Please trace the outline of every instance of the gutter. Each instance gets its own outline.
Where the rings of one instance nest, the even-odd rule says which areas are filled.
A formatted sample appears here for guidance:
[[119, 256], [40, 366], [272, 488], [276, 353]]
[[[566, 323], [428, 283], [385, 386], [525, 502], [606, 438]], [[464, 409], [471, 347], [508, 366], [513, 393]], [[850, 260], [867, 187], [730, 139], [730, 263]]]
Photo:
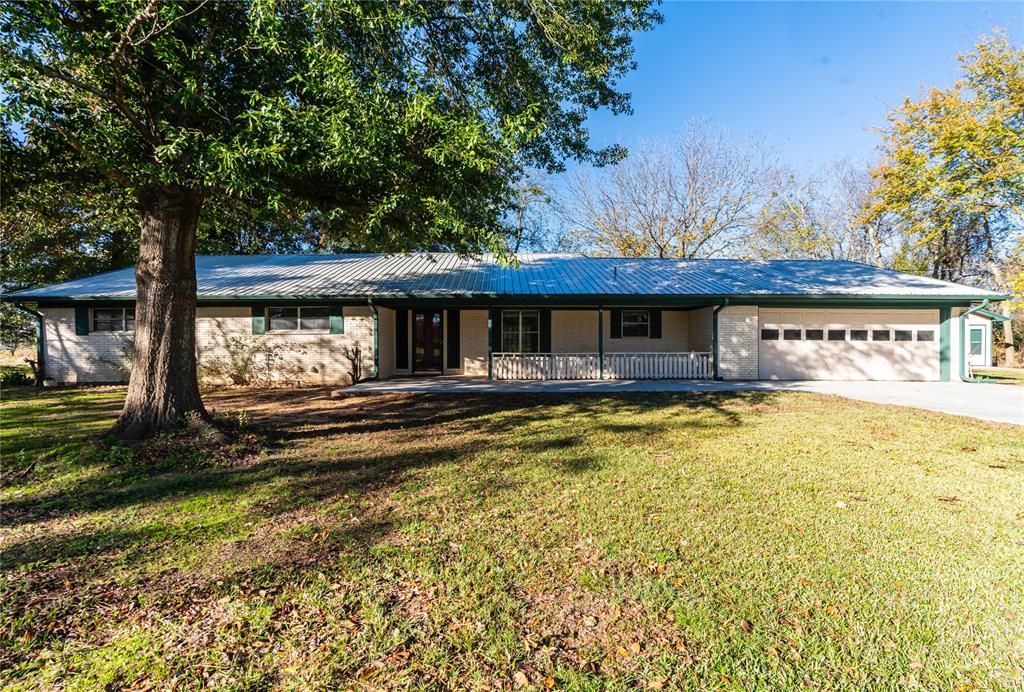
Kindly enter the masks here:
[[14, 301], [13, 304], [15, 308], [29, 314], [35, 318], [36, 326], [36, 367], [35, 372], [36, 380], [34, 385], [38, 387], [42, 385], [46, 377], [45, 366], [45, 346], [44, 344], [45, 332], [43, 328], [43, 315], [38, 311], [28, 308], [22, 303]]
[[959, 368], [959, 373], [961, 381], [976, 383], [977, 381], [974, 377], [967, 374], [967, 368], [968, 356], [965, 350], [965, 339], [966, 317], [971, 314], [985, 309], [990, 302], [990, 299], [984, 299], [981, 304], [970, 308], [959, 315], [959, 348], [958, 352]]
[[717, 381], [723, 380], [719, 372], [719, 340], [718, 313], [730, 303], [729, 298], [723, 298], [723, 302], [714, 308], [712, 313], [713, 329], [713, 343], [712, 347], [713, 367], [713, 379]]

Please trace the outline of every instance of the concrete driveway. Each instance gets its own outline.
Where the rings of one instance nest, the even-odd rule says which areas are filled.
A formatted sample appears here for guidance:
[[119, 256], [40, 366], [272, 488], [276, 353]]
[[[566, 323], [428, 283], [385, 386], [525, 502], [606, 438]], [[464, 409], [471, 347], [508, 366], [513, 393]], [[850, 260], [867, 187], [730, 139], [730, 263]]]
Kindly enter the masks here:
[[733, 391], [799, 391], [835, 395], [858, 400], [917, 408], [997, 422], [1024, 425], [1024, 387], [1013, 385], [931, 382], [849, 381], [738, 381], [680, 380], [489, 381], [485, 379], [446, 376], [442, 377], [410, 377], [379, 381], [369, 381], [333, 392], [333, 396], [364, 396], [387, 393], [477, 394], [482, 393], [574, 393]]

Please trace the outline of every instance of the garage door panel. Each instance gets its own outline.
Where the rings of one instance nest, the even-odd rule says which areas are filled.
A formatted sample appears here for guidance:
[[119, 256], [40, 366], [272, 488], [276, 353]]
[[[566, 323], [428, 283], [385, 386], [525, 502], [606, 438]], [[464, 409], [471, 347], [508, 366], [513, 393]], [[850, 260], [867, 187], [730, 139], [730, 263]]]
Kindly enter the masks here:
[[[829, 342], [827, 331], [824, 340], [759, 340], [759, 375], [762, 380], [937, 380], [939, 376], [939, 341], [917, 341], [917, 330], [938, 331], [938, 310], [909, 311], [849, 310], [840, 311], [816, 309], [800, 311], [764, 311], [761, 327], [770, 329], [801, 328], [806, 338], [806, 328], [844, 330], [846, 340]], [[869, 341], [854, 341], [850, 339], [850, 330], [868, 330]], [[910, 330], [914, 335], [913, 341], [895, 341], [895, 330]], [[875, 330], [888, 330], [890, 341], [871, 341]]]

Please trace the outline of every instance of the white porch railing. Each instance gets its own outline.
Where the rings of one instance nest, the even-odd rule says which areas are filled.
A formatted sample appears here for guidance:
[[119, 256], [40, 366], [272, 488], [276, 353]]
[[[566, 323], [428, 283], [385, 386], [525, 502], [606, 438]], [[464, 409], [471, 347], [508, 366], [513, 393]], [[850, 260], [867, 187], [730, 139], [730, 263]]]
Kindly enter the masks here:
[[565, 380], [598, 379], [600, 374], [599, 354], [595, 353], [493, 353], [493, 378], [501, 380], [532, 380], [561, 379]]
[[[533, 353], [527, 354], [502, 352], [492, 354], [492, 376], [498, 380], [536, 380], [559, 379], [568, 380], [599, 379], [601, 375], [600, 358], [599, 353]], [[713, 376], [711, 354], [704, 352], [651, 352], [647, 353], [605, 353], [603, 374], [606, 379], [709, 379]]]

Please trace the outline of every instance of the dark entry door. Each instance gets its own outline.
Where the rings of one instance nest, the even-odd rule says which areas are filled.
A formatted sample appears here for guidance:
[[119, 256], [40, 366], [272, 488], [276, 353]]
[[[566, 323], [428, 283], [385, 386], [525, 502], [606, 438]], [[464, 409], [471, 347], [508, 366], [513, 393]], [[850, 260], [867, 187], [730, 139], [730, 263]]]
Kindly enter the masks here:
[[442, 368], [443, 323], [442, 310], [413, 310], [413, 372], [441, 372]]

